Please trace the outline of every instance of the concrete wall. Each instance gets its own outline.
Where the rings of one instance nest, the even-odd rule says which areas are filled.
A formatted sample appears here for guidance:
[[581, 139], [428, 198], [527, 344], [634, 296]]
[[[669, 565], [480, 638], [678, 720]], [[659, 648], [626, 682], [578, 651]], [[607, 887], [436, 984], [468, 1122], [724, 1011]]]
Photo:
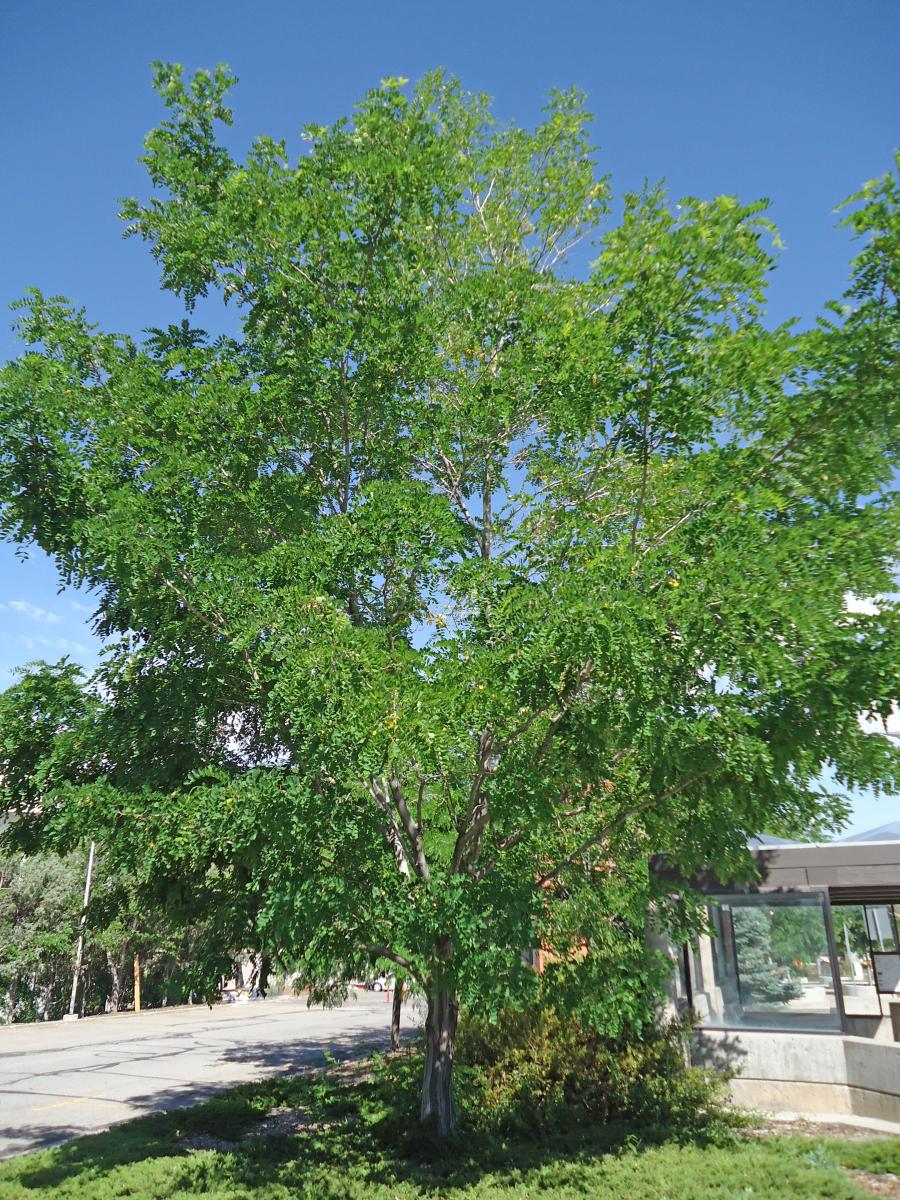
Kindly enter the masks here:
[[894, 1034], [890, 1017], [872, 1016], [845, 1016], [847, 1034], [858, 1038], [888, 1042], [900, 1041]]
[[900, 1123], [900, 1044], [861, 1037], [772, 1032], [698, 1030], [692, 1058], [696, 1065], [736, 1071], [738, 1076], [732, 1081], [732, 1096], [738, 1104], [760, 1110], [857, 1115]]

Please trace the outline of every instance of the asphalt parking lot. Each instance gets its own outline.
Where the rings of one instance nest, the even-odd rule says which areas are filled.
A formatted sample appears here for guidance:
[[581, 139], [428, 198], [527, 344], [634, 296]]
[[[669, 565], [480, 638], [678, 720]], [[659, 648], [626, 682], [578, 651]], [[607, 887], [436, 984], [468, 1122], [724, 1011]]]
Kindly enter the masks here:
[[[76, 1022], [37, 1023], [0, 1027], [0, 1158], [53, 1144], [147, 1113], [195, 1103], [230, 1085], [323, 1064], [325, 1052], [348, 1059], [368, 1047], [388, 1046], [390, 1010], [386, 994], [359, 993], [338, 1009], [307, 1008], [304, 998], [289, 997], [209, 1007], [198, 1005], [95, 1017]], [[409, 1003], [404, 1006], [403, 1026], [410, 1029], [417, 1019]]]

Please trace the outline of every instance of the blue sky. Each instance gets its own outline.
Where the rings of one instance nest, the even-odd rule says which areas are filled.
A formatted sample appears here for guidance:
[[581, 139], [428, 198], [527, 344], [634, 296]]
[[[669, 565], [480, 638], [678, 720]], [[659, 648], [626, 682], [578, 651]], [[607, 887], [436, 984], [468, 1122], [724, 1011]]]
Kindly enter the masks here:
[[[159, 293], [154, 264], [140, 244], [121, 240], [116, 198], [146, 191], [138, 157], [143, 136], [160, 118], [159, 104], [149, 87], [149, 62], [158, 58], [183, 62], [188, 68], [227, 62], [239, 76], [232, 141], [239, 148], [261, 132], [284, 137], [298, 148], [297, 133], [306, 122], [328, 122], [346, 113], [365, 90], [387, 74], [415, 77], [437, 65], [448, 67], [470, 88], [490, 92], [499, 118], [532, 123], [550, 86], [578, 85], [588, 93], [602, 165], [619, 193], [664, 176], [674, 194], [768, 196], [786, 246], [772, 286], [771, 318], [813, 320], [825, 299], [840, 295], [846, 276], [849, 241], [835, 226], [834, 206], [866, 179], [887, 170], [900, 136], [900, 6], [896, 0], [753, 0], [645, 0], [543, 0], [457, 0], [442, 4], [401, 0], [237, 4], [233, 0], [132, 3], [4, 0], [0, 17], [0, 87], [5, 175], [0, 201], [0, 303], [5, 305], [31, 286], [72, 297], [106, 328], [132, 332], [181, 318], [178, 302]], [[0, 688], [12, 680], [11, 668], [36, 657], [54, 659], [65, 653], [90, 665], [96, 652], [83, 596], [58, 592], [52, 565], [35, 552], [25, 563], [0, 544]], [[900, 817], [900, 799], [859, 799], [852, 831]], [[0, 357], [17, 353], [8, 322], [0, 325]]]

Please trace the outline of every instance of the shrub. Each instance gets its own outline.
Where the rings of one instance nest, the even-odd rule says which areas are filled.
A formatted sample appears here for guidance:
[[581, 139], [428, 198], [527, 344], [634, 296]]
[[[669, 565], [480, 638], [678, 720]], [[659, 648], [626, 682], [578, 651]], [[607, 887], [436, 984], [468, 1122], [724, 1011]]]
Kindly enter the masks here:
[[631, 1038], [610, 1039], [547, 1007], [532, 1007], [521, 1011], [503, 1010], [494, 1023], [469, 1017], [460, 1023], [457, 1046], [462, 1115], [468, 1122], [509, 1131], [543, 1131], [580, 1122], [600, 1123], [630, 1121], [692, 1135], [705, 1131], [713, 1137], [739, 1122], [724, 1099], [726, 1077], [688, 1066], [687, 1045], [691, 1024], [680, 1020]]

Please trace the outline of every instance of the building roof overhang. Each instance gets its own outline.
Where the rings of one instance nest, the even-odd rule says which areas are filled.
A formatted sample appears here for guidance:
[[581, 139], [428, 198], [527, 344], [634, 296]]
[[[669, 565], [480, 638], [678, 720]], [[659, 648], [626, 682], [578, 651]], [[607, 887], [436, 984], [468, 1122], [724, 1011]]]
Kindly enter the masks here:
[[[833, 901], [847, 903], [900, 903], [900, 840], [879, 842], [845, 842], [767, 846], [753, 849], [751, 853], [759, 874], [758, 879], [740, 883], [721, 881], [712, 870], [700, 871], [690, 882], [691, 886], [706, 894], [720, 894], [791, 891], [826, 887]], [[663, 877], [677, 881], [678, 875], [662, 857], [654, 861], [654, 870]]]

